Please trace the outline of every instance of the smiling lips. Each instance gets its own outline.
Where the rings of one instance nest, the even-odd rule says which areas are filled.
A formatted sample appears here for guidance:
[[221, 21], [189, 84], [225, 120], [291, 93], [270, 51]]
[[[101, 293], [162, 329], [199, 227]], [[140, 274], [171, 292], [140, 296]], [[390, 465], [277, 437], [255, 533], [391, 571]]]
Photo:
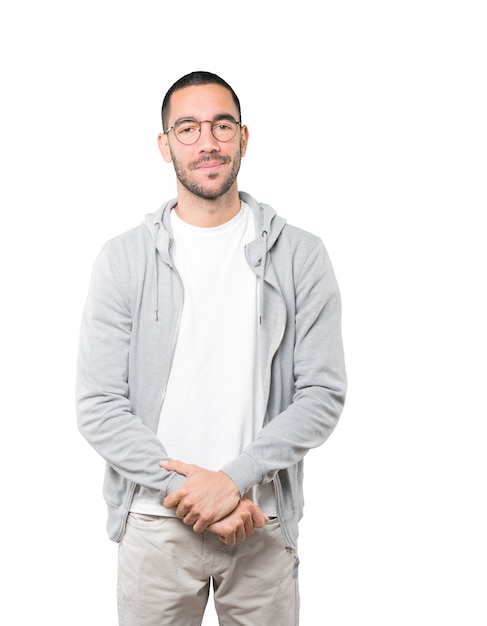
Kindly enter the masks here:
[[231, 161], [230, 157], [204, 157], [206, 158], [201, 158], [197, 161], [191, 164], [190, 168], [191, 170], [200, 169], [211, 169], [219, 165], [223, 164], [227, 164]]

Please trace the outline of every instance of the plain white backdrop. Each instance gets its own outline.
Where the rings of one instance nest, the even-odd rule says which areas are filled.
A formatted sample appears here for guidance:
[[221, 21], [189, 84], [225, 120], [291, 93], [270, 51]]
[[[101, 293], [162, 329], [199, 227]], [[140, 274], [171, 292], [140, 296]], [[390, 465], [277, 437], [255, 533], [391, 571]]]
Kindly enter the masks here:
[[[4, 12], [2, 31], [5, 72], [3, 103], [3, 216], [4, 322], [3, 431], [4, 521], [2, 567], [7, 575], [1, 622], [8, 625], [116, 626], [116, 545], [107, 540], [101, 486], [103, 463], [76, 431], [74, 383], [79, 321], [95, 257], [104, 241], [139, 223], [175, 192], [173, 169], [162, 161], [156, 146], [161, 98], [177, 77], [196, 69], [214, 71], [230, 82], [239, 95], [251, 142], [239, 178], [239, 188], [274, 206], [289, 222], [321, 235], [331, 256], [343, 295], [343, 328], [350, 387], [342, 420], [327, 444], [306, 457], [306, 508], [300, 536], [302, 626], [487, 626], [486, 456], [487, 298], [487, 5], [481, 0], [344, 0], [340, 2], [180, 3], [47, 0], [20, 2]], [[209, 611], [204, 626], [217, 624]]]

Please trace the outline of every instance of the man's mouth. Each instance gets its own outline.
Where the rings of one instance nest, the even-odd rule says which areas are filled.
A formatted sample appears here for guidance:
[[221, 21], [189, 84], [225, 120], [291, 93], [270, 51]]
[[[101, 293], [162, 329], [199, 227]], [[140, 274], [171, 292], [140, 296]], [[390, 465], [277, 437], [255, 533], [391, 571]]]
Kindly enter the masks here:
[[202, 158], [195, 162], [191, 163], [191, 170], [200, 169], [217, 169], [220, 165], [230, 163], [230, 157], [205, 157], [207, 158]]

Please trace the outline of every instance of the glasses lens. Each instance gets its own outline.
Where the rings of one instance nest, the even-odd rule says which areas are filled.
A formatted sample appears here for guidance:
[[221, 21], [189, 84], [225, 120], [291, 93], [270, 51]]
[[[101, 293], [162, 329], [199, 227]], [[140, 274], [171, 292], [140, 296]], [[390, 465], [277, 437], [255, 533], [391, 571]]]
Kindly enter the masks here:
[[181, 143], [186, 144], [190, 144], [195, 143], [198, 139], [200, 135], [200, 125], [197, 121], [192, 122], [191, 121], [187, 122], [183, 122], [175, 126], [174, 130], [176, 137]]
[[212, 132], [215, 138], [220, 141], [230, 141], [235, 136], [237, 127], [237, 123], [230, 121], [224, 121], [212, 126]]

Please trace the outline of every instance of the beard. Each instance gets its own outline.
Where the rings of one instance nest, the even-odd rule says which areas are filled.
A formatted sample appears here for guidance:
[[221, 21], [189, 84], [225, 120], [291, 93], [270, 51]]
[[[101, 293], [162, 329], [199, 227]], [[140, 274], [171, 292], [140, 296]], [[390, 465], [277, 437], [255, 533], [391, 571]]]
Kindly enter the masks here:
[[[240, 168], [241, 160], [240, 149], [235, 155], [232, 167], [230, 171], [221, 181], [220, 185], [216, 187], [207, 186], [203, 183], [197, 183], [191, 176], [191, 172], [203, 163], [215, 161], [225, 164], [231, 163], [232, 160], [230, 156], [211, 155], [207, 155], [195, 161], [189, 163], [186, 168], [171, 152], [173, 164], [177, 178], [182, 185], [190, 192], [200, 198], [205, 199], [215, 199], [221, 197], [229, 191], [236, 179]], [[208, 174], [209, 182], [216, 179], [222, 175], [218, 173]]]

